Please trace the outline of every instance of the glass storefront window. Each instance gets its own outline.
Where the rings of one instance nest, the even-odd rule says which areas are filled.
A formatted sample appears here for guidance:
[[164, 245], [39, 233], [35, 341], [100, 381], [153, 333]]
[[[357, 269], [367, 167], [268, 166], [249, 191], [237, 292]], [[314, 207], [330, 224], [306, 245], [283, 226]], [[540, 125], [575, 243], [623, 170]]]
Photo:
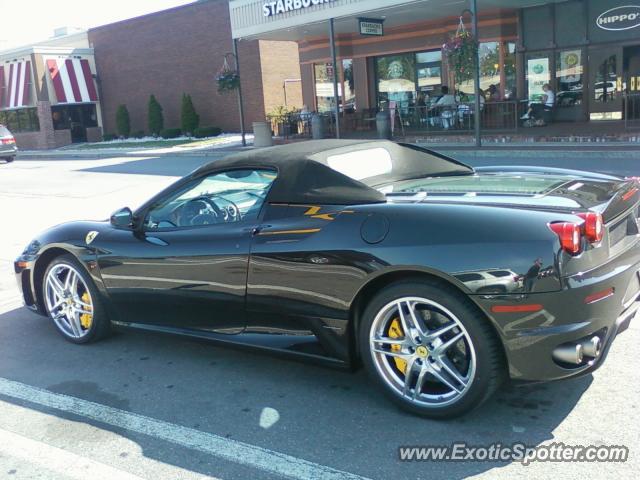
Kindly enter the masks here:
[[504, 44], [504, 79], [505, 83], [504, 88], [504, 100], [517, 100], [517, 81], [516, 58], [516, 44], [513, 42], [508, 42]]
[[608, 57], [607, 57], [598, 65], [593, 65], [592, 68], [595, 68], [595, 79], [592, 92], [594, 96], [595, 101], [601, 103], [605, 103], [613, 101], [617, 98], [617, 55], [614, 54]]
[[531, 54], [526, 57], [526, 64], [525, 77], [527, 89], [527, 94], [529, 101], [536, 102], [541, 101], [544, 94], [543, 87], [546, 84], [550, 84], [551, 77], [550, 74], [550, 63], [548, 55]]
[[[331, 112], [335, 111], [335, 103], [333, 82], [334, 78], [333, 63], [314, 64], [316, 101], [316, 107], [318, 112]], [[356, 110], [355, 99], [355, 89], [353, 71], [353, 63], [352, 59], [343, 59], [339, 64], [342, 68], [338, 73], [338, 99], [342, 113]]]
[[[508, 98], [512, 98], [516, 83], [515, 74], [515, 44], [511, 43], [503, 45], [499, 42], [484, 42], [479, 45], [480, 87], [487, 101], [498, 101], [502, 100], [504, 90], [504, 96]], [[460, 83], [456, 83], [456, 90], [457, 94], [466, 99], [472, 99], [475, 94], [475, 86], [474, 79], [472, 78]], [[502, 80], [504, 72], [505, 85], [502, 85]], [[512, 83], [507, 87], [507, 79]], [[504, 55], [502, 54], [501, 49], [504, 49]], [[504, 56], [504, 63], [501, 62]]]
[[97, 123], [96, 106], [92, 104], [85, 104], [83, 105], [62, 105], [52, 107], [52, 115], [53, 125], [55, 130], [72, 129], [77, 126], [88, 127], [97, 127]]
[[439, 93], [442, 82], [442, 54], [440, 50], [432, 51], [420, 52], [416, 54], [416, 67], [418, 91], [427, 95], [432, 96]]
[[405, 110], [414, 103], [414, 98], [416, 91], [416, 58], [415, 54], [405, 54], [403, 55], [393, 55], [376, 58], [377, 89], [378, 93], [378, 102], [379, 106], [394, 101], [398, 108]]
[[355, 89], [353, 71], [353, 59], [342, 59], [342, 73], [344, 97], [343, 102], [343, 112], [351, 112], [356, 110], [356, 106]]
[[479, 49], [480, 73], [480, 87], [485, 94], [488, 100], [494, 100], [496, 101], [500, 99], [500, 74], [501, 70], [500, 53], [500, 44], [497, 42], [486, 42], [480, 44]]
[[[333, 83], [334, 72], [332, 63], [314, 64], [316, 101], [316, 107], [318, 112], [329, 112], [335, 110], [335, 101]], [[341, 96], [341, 87], [338, 83], [338, 95]]]
[[39, 120], [36, 108], [23, 108], [21, 109], [0, 111], [0, 123], [6, 126], [14, 133], [36, 131], [40, 130]]
[[583, 104], [583, 84], [584, 80], [583, 73], [583, 57], [581, 49], [572, 49], [570, 50], [562, 50], [556, 53], [556, 86], [557, 98], [556, 103], [557, 107], [562, 108], [570, 107]]

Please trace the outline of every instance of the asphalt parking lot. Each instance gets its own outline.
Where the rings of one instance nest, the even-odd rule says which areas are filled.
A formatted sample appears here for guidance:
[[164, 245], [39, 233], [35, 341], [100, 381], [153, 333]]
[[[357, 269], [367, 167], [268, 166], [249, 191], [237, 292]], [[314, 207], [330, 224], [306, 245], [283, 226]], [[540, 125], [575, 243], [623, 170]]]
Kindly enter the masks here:
[[[0, 478], [260, 479], [265, 478], [333, 479], [508, 478], [521, 474], [533, 478], [598, 478], [606, 475], [634, 479], [639, 469], [640, 424], [637, 420], [640, 372], [636, 365], [640, 335], [638, 321], [617, 339], [604, 366], [592, 375], [569, 381], [517, 388], [505, 387], [490, 402], [466, 417], [448, 422], [427, 421], [401, 412], [378, 393], [362, 371], [349, 373], [179, 338], [122, 330], [103, 342], [81, 347], [65, 342], [48, 321], [23, 309], [12, 277], [12, 260], [38, 231], [65, 220], [106, 218], [110, 212], [125, 205], [134, 207], [181, 175], [214, 157], [144, 157], [26, 159], [0, 165], [0, 206], [4, 217], [0, 237]], [[511, 462], [399, 462], [398, 447], [410, 445], [447, 445], [455, 442], [478, 445], [523, 443], [532, 446], [553, 442], [584, 445], [627, 445], [631, 459], [624, 464], [594, 463], [538, 463], [527, 466]], [[615, 173], [640, 175], [639, 152], [556, 153], [553, 161], [545, 151], [527, 151], [514, 157], [521, 163], [537, 162], [551, 166], [576, 166]], [[477, 164], [507, 163], [506, 158], [462, 150], [458, 158]]]

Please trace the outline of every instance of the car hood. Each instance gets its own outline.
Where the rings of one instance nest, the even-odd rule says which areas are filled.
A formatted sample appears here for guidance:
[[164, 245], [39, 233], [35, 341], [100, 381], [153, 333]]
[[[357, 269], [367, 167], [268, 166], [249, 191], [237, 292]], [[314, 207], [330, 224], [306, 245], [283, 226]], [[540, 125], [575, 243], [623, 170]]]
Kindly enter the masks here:
[[47, 229], [36, 236], [24, 250], [23, 255], [39, 255], [49, 248], [58, 247], [69, 249], [76, 249], [85, 250], [90, 253], [99, 248], [106, 233], [113, 229], [109, 221], [74, 221], [57, 225]]
[[478, 168], [474, 174], [416, 179], [392, 184], [379, 187], [392, 202], [448, 203], [501, 206], [529, 209], [569, 212], [592, 210], [603, 214], [605, 221], [615, 217], [626, 210], [637, 201], [639, 195], [636, 182], [612, 176], [568, 170], [506, 167], [500, 168]]

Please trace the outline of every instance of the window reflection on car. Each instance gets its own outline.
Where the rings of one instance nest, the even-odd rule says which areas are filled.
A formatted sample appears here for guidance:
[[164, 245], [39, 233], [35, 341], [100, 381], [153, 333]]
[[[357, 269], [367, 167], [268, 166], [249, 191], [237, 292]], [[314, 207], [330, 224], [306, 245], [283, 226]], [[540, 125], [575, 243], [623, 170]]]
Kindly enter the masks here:
[[252, 220], [257, 218], [268, 191], [277, 175], [273, 170], [231, 170], [210, 175], [192, 182], [151, 208], [146, 217], [145, 222], [146, 229], [153, 230], [184, 228]]

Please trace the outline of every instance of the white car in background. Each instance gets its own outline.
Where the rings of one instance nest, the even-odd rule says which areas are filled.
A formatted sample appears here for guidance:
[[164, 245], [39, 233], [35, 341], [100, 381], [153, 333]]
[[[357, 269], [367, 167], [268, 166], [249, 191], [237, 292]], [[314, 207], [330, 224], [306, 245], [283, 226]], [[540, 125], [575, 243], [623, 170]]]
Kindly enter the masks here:
[[496, 268], [491, 270], [462, 272], [457, 273], [453, 275], [475, 293], [492, 294], [503, 294], [512, 292], [522, 288], [524, 277], [510, 270]]

